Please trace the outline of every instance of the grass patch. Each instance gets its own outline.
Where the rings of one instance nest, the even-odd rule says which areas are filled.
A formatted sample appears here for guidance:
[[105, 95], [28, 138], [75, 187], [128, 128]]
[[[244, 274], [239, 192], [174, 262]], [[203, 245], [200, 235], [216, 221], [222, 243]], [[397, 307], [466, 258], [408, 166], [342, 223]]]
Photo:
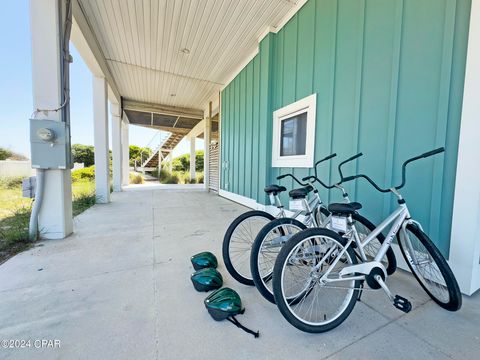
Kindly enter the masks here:
[[[204, 182], [204, 176], [203, 172], [196, 172], [196, 178], [191, 180], [189, 171], [174, 171], [170, 172], [164, 168], [159, 171], [160, 173], [159, 182], [163, 184], [193, 184], [197, 183], [199, 184]], [[158, 178], [158, 173], [156, 169], [151, 175]]]
[[0, 178], [0, 188], [9, 189], [15, 189], [20, 187], [21, 188], [23, 177], [3, 177], [5, 178]]
[[28, 240], [28, 230], [31, 207], [22, 207], [11, 211], [9, 215], [0, 219], [0, 263], [3, 263], [7, 259], [12, 256], [31, 247], [33, 243]]
[[132, 171], [129, 175], [129, 183], [132, 184], [143, 184], [144, 182], [144, 178], [141, 174], [137, 173], [133, 173]]
[[[28, 231], [32, 200], [27, 198], [22, 198], [21, 181], [10, 179], [0, 179], [0, 264], [12, 256], [31, 247], [34, 244], [28, 240]], [[72, 183], [72, 208], [73, 216], [76, 216], [95, 204], [96, 200], [95, 191], [95, 185], [93, 181], [83, 180], [78, 180]]]
[[72, 204], [72, 212], [74, 217], [78, 215], [92, 206], [96, 203], [95, 186], [94, 182], [90, 181], [78, 181], [72, 184], [72, 195], [73, 199]]

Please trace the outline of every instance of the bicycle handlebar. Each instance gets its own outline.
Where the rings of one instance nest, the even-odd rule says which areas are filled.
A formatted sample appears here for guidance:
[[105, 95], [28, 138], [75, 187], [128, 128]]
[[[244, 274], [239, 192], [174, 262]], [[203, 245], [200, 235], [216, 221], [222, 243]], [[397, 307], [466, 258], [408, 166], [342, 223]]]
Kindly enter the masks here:
[[292, 174], [288, 173], [288, 174], [281, 175], [277, 177], [277, 180], [280, 180], [286, 177], [291, 177], [298, 183], [302, 186], [308, 186], [308, 184], [305, 184], [303, 183], [297, 178]]
[[[315, 163], [314, 168], [315, 177], [318, 177], [317, 168], [318, 165], [323, 162], [327, 160], [333, 159], [332, 158], [337, 156], [337, 154], [335, 153], [332, 154], [320, 160]], [[301, 180], [305, 181], [304, 179]]]
[[324, 183], [316, 176], [308, 176], [303, 178], [302, 177], [302, 181], [305, 181], [314, 180], [321, 184], [324, 187], [328, 189], [334, 188], [336, 186], [334, 185], [329, 186]]
[[[394, 187], [394, 189], [399, 190], [405, 185], [406, 181], [406, 166], [410, 163], [420, 159], [425, 158], [441, 153], [445, 151], [445, 147], [441, 147], [411, 158], [405, 161], [402, 165], [402, 181], [400, 185]], [[378, 186], [371, 178], [366, 175], [362, 174], [350, 176], [343, 178], [344, 182], [350, 181], [359, 178], [363, 178], [365, 179], [380, 192], [387, 192], [391, 191], [391, 188], [387, 189], [383, 189]]]
[[340, 183], [344, 182], [344, 179], [343, 174], [341, 168], [344, 164], [345, 164], [362, 156], [363, 156], [363, 153], [361, 152], [345, 160], [338, 165], [338, 169], [340, 176]]
[[321, 184], [324, 188], [329, 189], [330, 189], [334, 188], [342, 183], [344, 178], [343, 179], [343, 174], [341, 170], [341, 166], [348, 162], [349, 162], [363, 155], [363, 153], [359, 153], [347, 159], [340, 163], [338, 167], [341, 179], [340, 182], [329, 185], [326, 184], [319, 179], [317, 173], [317, 165], [324, 161], [328, 160], [336, 156], [338, 154], [334, 153], [318, 161], [315, 164], [314, 171], [315, 169], [315, 176], [309, 176], [302, 178], [302, 181], [305, 181], [314, 180]]

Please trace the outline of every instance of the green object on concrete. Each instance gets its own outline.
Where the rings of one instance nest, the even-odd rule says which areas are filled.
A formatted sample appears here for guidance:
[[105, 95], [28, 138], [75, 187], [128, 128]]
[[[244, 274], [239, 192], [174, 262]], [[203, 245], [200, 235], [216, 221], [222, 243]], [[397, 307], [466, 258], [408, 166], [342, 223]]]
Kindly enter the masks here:
[[243, 313], [244, 311], [240, 297], [237, 292], [232, 289], [228, 288], [223, 288], [214, 292], [207, 297], [204, 301], [205, 306], [210, 314], [216, 321], [220, 321], [232, 316], [234, 316]]
[[221, 288], [223, 284], [223, 279], [221, 274], [214, 268], [205, 268], [197, 271], [191, 275], [191, 280], [196, 290], [201, 292], [204, 291], [204, 292], [212, 290]]
[[201, 252], [191, 257], [191, 262], [195, 270], [199, 270], [205, 268], [215, 268], [218, 266], [218, 262], [215, 256], [215, 255], [210, 252]]

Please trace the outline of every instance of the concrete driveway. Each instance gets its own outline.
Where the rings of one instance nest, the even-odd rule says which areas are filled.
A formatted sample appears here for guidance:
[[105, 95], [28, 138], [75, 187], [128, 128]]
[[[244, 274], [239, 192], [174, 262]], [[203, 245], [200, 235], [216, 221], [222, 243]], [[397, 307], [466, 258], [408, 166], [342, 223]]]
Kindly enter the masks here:
[[[198, 251], [211, 250], [221, 260], [221, 243], [226, 226], [246, 208], [204, 191], [148, 190], [114, 194], [112, 204], [97, 205], [75, 218], [75, 234], [64, 240], [46, 241], [31, 250], [16, 256], [0, 266], [0, 340], [23, 340], [26, 347], [18, 349], [0, 349], [0, 359], [233, 359], [433, 359], [478, 359], [480, 355], [480, 294], [464, 298], [464, 307], [457, 314], [444, 311], [428, 298], [410, 275], [400, 271], [388, 279], [393, 291], [411, 299], [414, 309], [408, 314], [403, 314], [390, 305], [382, 293], [366, 292], [346, 322], [329, 333], [317, 335], [302, 333], [287, 323], [273, 305], [265, 301], [253, 288], [240, 285], [230, 278], [222, 263], [218, 265], [227, 285], [240, 292], [246, 308], [245, 315], [238, 317], [242, 323], [262, 333], [258, 340], [227, 322], [214, 322], [203, 307], [204, 294], [194, 291], [189, 279], [192, 269], [188, 258]], [[60, 340], [43, 343], [34, 340]]]

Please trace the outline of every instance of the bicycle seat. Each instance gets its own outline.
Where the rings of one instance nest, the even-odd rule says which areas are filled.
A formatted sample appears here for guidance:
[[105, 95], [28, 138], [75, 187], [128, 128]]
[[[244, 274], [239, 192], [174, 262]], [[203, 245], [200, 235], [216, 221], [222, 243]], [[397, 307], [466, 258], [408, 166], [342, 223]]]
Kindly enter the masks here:
[[286, 189], [284, 186], [280, 186], [275, 184], [272, 184], [265, 187], [264, 190], [267, 194], [271, 194], [276, 195], [284, 191], [286, 191]]
[[289, 196], [293, 199], [298, 199], [305, 198], [309, 192], [313, 191], [313, 187], [309, 185], [301, 188], [294, 189], [289, 192]]
[[362, 208], [361, 204], [357, 202], [354, 202], [350, 203], [333, 203], [328, 206], [328, 210], [333, 214], [342, 215], [349, 215], [353, 214], [358, 210]]

